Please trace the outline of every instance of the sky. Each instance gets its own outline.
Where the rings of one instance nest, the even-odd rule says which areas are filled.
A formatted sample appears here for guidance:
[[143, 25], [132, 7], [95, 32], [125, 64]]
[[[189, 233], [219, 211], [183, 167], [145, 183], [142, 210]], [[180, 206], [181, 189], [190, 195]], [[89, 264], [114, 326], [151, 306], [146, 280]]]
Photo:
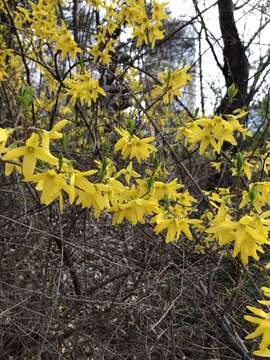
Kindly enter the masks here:
[[193, 5], [191, 0], [170, 0], [169, 2], [169, 6], [172, 12], [172, 15], [176, 17], [179, 16], [192, 16], [195, 14]]
[[[220, 74], [218, 74], [219, 70], [217, 69], [215, 61], [212, 56], [211, 52], [208, 45], [206, 41], [202, 41], [202, 51], [204, 54], [202, 58], [202, 66], [204, 69], [204, 79], [203, 83], [204, 91], [204, 95], [206, 99], [205, 104], [205, 110], [210, 113], [211, 112], [215, 102], [215, 99], [212, 93], [209, 89], [208, 82], [214, 82]], [[171, 17], [179, 18], [184, 20], [188, 20], [196, 15], [193, 4], [193, 0], [169, 0], [169, 8], [171, 12]], [[209, 22], [209, 28], [211, 28], [211, 31], [220, 35], [218, 19], [217, 9], [211, 9], [205, 14], [206, 18]], [[200, 108], [200, 97], [196, 95], [195, 106]], [[216, 1], [214, 0], [206, 0], [207, 4], [205, 5], [208, 6]], [[197, 79], [195, 82], [195, 89], [199, 89], [199, 82]], [[197, 59], [199, 55], [198, 52], [195, 57]], [[213, 69], [216, 71], [213, 74]]]
[[[235, 11], [235, 18], [240, 38], [243, 39], [244, 44], [247, 44], [252, 35], [260, 24], [261, 19], [262, 10], [269, 8], [267, 0], [249, 0], [247, 4], [241, 9]], [[218, 69], [208, 44], [203, 37], [202, 46], [202, 64], [204, 80], [203, 85], [205, 95], [207, 100], [206, 109], [211, 112], [214, 105], [215, 99], [214, 93], [209, 90], [211, 82], [214, 86], [224, 84], [224, 80], [220, 70]], [[172, 17], [188, 20], [196, 15], [192, 0], [169, 0], [169, 7]], [[214, 6], [203, 15], [204, 17], [207, 28], [214, 34], [217, 39], [221, 39], [221, 33], [219, 27], [218, 11], [217, 6]], [[269, 47], [269, 28], [266, 28], [261, 37], [261, 43], [266, 45], [257, 46], [255, 43], [252, 48], [253, 54], [249, 54], [249, 60], [251, 64], [258, 59], [259, 56], [265, 54]], [[201, 10], [215, 3], [217, 0], [203, 0], [198, 1]], [[220, 62], [223, 63], [222, 49], [219, 47], [218, 53]], [[241, 4], [246, 2], [246, 0], [236, 0], [236, 6], [240, 6]], [[267, 19], [267, 12], [265, 11], [264, 19]], [[197, 29], [199, 25], [197, 21]], [[222, 42], [219, 43], [223, 46]], [[196, 57], [198, 58], [198, 53]]]

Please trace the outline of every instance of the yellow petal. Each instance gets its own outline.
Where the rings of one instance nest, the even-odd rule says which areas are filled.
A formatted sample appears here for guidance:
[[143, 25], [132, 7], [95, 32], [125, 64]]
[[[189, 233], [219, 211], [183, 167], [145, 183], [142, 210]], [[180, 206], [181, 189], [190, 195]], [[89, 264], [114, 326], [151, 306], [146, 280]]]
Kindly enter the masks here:
[[247, 310], [248, 309], [256, 315], [257, 315], [265, 319], [268, 317], [268, 314], [266, 313], [261, 309], [255, 307], [249, 306], [247, 306]]
[[259, 349], [261, 350], [257, 350], [253, 352], [253, 354], [259, 357], [263, 357], [270, 358], [270, 350], [268, 349]]
[[63, 127], [67, 125], [70, 122], [67, 120], [62, 120], [60, 121], [56, 124], [54, 126], [50, 132], [56, 132], [60, 131]]
[[52, 155], [47, 151], [39, 147], [35, 147], [37, 148], [34, 148], [34, 152], [36, 157], [37, 158], [46, 162], [52, 165], [57, 165], [58, 163], [58, 159]]
[[36, 165], [37, 159], [33, 152], [27, 152], [24, 157], [23, 160], [23, 174], [25, 178], [27, 181], [31, 180]]
[[27, 150], [27, 147], [25, 146], [21, 146], [23, 147], [20, 147], [13, 149], [9, 151], [3, 156], [3, 160], [13, 160], [18, 158], [26, 154]]

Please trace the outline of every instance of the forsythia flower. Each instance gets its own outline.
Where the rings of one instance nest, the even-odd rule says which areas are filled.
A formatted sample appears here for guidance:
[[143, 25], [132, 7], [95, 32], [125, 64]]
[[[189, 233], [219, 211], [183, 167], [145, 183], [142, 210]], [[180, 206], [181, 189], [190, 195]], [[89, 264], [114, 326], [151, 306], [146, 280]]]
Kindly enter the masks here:
[[228, 210], [223, 204], [219, 210], [217, 215], [212, 222], [211, 226], [207, 229], [206, 233], [214, 234], [221, 246], [233, 241], [234, 241], [234, 247], [233, 256], [235, 257], [240, 253], [241, 260], [245, 266], [248, 262], [249, 255], [256, 260], [260, 259], [257, 252], [265, 253], [261, 245], [270, 244], [268, 237], [268, 232], [270, 229], [270, 220], [266, 218], [270, 217], [270, 212], [268, 211], [260, 215], [245, 215], [237, 221], [232, 221], [228, 214]]
[[173, 72], [165, 72], [159, 75], [158, 78], [161, 83], [161, 85], [154, 86], [152, 93], [154, 97], [158, 97], [162, 96], [163, 102], [168, 105], [172, 102], [174, 96], [180, 96], [181, 93], [180, 90], [183, 86], [184, 87], [191, 78], [190, 74], [186, 73], [190, 68], [187, 66], [182, 69], [177, 69]]
[[256, 182], [250, 185], [250, 187], [249, 192], [245, 191], [243, 191], [242, 195], [242, 199], [240, 205], [240, 209], [244, 207], [250, 203], [250, 192], [255, 190], [255, 197], [252, 202], [252, 204], [258, 213], [262, 211], [262, 208], [270, 203], [270, 182], [266, 181], [264, 182]]
[[[243, 172], [246, 176], [248, 180], [250, 180], [252, 176], [252, 170], [254, 166], [254, 165], [250, 163], [245, 159], [244, 158], [241, 170], [241, 174]], [[235, 168], [232, 169], [232, 174], [233, 176], [237, 176], [238, 174], [237, 169]]]
[[198, 143], [200, 143], [199, 153], [204, 154], [209, 145], [218, 153], [220, 153], [222, 146], [225, 141], [233, 145], [238, 145], [233, 135], [234, 131], [239, 131], [246, 134], [246, 130], [242, 126], [234, 115], [229, 115], [234, 119], [224, 120], [221, 116], [215, 115], [210, 118], [204, 116], [196, 120], [191, 122], [180, 128], [176, 139], [179, 139], [182, 135], [185, 139], [185, 145], [191, 144], [191, 148]]
[[157, 151], [156, 147], [150, 144], [148, 144], [156, 139], [153, 137], [149, 137], [141, 139], [135, 135], [131, 135], [127, 130], [121, 129], [116, 127], [115, 129], [121, 137], [118, 141], [115, 146], [115, 151], [121, 151], [123, 159], [131, 158], [136, 158], [139, 163], [145, 160], [153, 153]]
[[183, 206], [177, 205], [174, 207], [170, 206], [167, 210], [161, 212], [152, 219], [151, 218], [151, 222], [155, 222], [157, 224], [154, 229], [154, 233], [159, 233], [164, 230], [168, 231], [167, 232], [166, 237], [166, 243], [173, 242], [171, 241], [177, 240], [182, 232], [185, 234], [188, 239], [192, 240], [192, 235], [189, 228], [188, 224], [195, 224], [200, 222], [200, 220], [193, 219], [189, 219], [183, 211]]
[[154, 199], [147, 199], [137, 198], [129, 201], [125, 201], [117, 204], [112, 207], [109, 211], [113, 211], [114, 213], [112, 224], [118, 224], [122, 223], [123, 219], [125, 218], [133, 225], [139, 223], [145, 224], [144, 215], [152, 215], [158, 212], [158, 202]]
[[70, 174], [70, 186], [72, 190], [72, 191], [69, 192], [69, 199], [71, 204], [73, 203], [78, 193], [76, 189], [78, 189], [86, 191], [90, 190], [90, 192], [94, 190], [94, 186], [86, 177], [86, 176], [90, 176], [96, 174], [98, 170], [92, 170], [84, 171], [82, 172], [72, 168], [68, 170]]
[[77, 45], [77, 44], [73, 38], [64, 21], [62, 20], [61, 24], [61, 28], [57, 28], [55, 32], [52, 36], [52, 40], [55, 41], [55, 51], [61, 51], [61, 57], [63, 61], [66, 57], [68, 53], [73, 61], [78, 53], [82, 53], [82, 51]]
[[67, 79], [63, 82], [69, 89], [65, 94], [71, 96], [71, 102], [73, 106], [78, 98], [82, 104], [86, 104], [91, 105], [91, 101], [96, 102], [97, 98], [99, 94], [106, 96], [106, 94], [103, 89], [99, 85], [98, 80], [94, 80], [90, 75], [87, 70], [84, 70], [83, 73], [76, 73], [73, 79]]
[[110, 158], [107, 157], [102, 160], [104, 161], [94, 160], [98, 167], [98, 174], [105, 180], [107, 180], [111, 178], [112, 176], [116, 171], [116, 167], [114, 163]]
[[42, 192], [40, 201], [43, 204], [49, 205], [51, 203], [57, 198], [59, 198], [59, 204], [61, 212], [63, 211], [63, 203], [62, 190], [69, 194], [71, 191], [62, 174], [58, 174], [53, 170], [48, 170], [47, 172], [43, 172], [32, 176], [31, 181], [35, 182], [37, 183], [36, 188], [37, 190]]
[[92, 206], [94, 209], [94, 215], [97, 219], [99, 217], [102, 210], [111, 208], [110, 207], [110, 200], [109, 195], [111, 191], [111, 186], [104, 184], [99, 183], [93, 184], [89, 182], [88, 187], [82, 191], [81, 190], [77, 190], [78, 199], [77, 200], [77, 204], [82, 204], [80, 205], [84, 208], [88, 208]]
[[165, 198], [165, 197], [171, 200], [175, 201], [178, 195], [177, 190], [183, 188], [183, 185], [178, 183], [176, 179], [174, 179], [174, 180], [168, 183], [160, 182], [154, 182], [153, 189], [153, 195], [157, 200], [161, 200]]
[[137, 178], [141, 176], [141, 175], [137, 173], [137, 172], [133, 170], [133, 167], [132, 162], [130, 162], [126, 169], [121, 169], [115, 176], [115, 178], [117, 178], [122, 175], [124, 175], [125, 179], [127, 183], [128, 184], [129, 184], [132, 177]]
[[0, 128], [0, 154], [4, 152], [5, 150], [6, 143], [11, 132], [11, 130], [6, 128]]
[[31, 180], [38, 159], [46, 162], [49, 164], [54, 165], [58, 165], [58, 159], [52, 155], [51, 155], [49, 151], [39, 146], [39, 137], [37, 134], [33, 133], [30, 138], [26, 141], [26, 145], [10, 150], [3, 156], [3, 160], [13, 160], [18, 158], [23, 157], [22, 171], [24, 176], [26, 180]]
[[161, 30], [161, 22], [168, 17], [164, 9], [168, 3], [164, 2], [158, 3], [157, 1], [153, 1], [152, 14], [146, 11], [145, 2], [141, 0], [131, 0], [127, 2], [127, 5], [122, 7], [119, 15], [121, 20], [124, 18], [127, 23], [127, 25], [131, 27], [133, 31], [132, 34], [132, 38], [137, 40], [136, 45], [138, 47], [144, 43], [147, 44], [151, 44], [152, 48], [154, 48], [156, 41], [164, 38], [163, 30]]
[[58, 139], [62, 138], [62, 134], [58, 131], [61, 131], [63, 127], [67, 125], [70, 122], [67, 120], [61, 120], [49, 131], [43, 130], [42, 139], [42, 148], [43, 148], [47, 151], [49, 151], [49, 141], [54, 139]]
[[105, 45], [105, 40], [102, 34], [99, 34], [99, 38], [97, 35], [97, 43], [91, 46], [91, 48], [90, 52], [93, 56], [95, 62], [99, 62], [105, 65], [109, 64], [111, 60], [111, 54], [115, 52], [114, 45], [115, 47], [116, 41], [112, 39], [110, 39]]
[[166, 14], [165, 7], [168, 6], [169, 2], [162, 2], [153, 0], [152, 3], [153, 11], [152, 15], [152, 19], [159, 21], [167, 19], [169, 16]]
[[[270, 358], [270, 349], [268, 348], [270, 344], [270, 313], [258, 308], [250, 306], [247, 306], [247, 309], [251, 311], [256, 316], [245, 315], [244, 318], [248, 321], [257, 325], [257, 329], [247, 336], [246, 337], [247, 340], [256, 338], [257, 337], [262, 336], [262, 338], [259, 346], [259, 350], [254, 351], [253, 354], [257, 356], [262, 357]], [[270, 288], [266, 287], [262, 287], [262, 289], [264, 296], [270, 298]], [[258, 303], [269, 306], [270, 304], [270, 300], [259, 300]]]

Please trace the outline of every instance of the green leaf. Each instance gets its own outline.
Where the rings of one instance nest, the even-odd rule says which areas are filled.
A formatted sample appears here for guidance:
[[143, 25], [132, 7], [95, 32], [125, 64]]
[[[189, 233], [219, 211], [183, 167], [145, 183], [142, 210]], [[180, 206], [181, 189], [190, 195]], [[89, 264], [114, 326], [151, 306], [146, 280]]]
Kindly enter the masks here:
[[126, 122], [128, 132], [132, 135], [133, 135], [134, 130], [135, 126], [134, 122], [132, 121], [134, 120], [128, 119]]
[[149, 177], [148, 177], [146, 181], [148, 192], [150, 192], [152, 188], [154, 182], [154, 178], [155, 177], [151, 176]]
[[22, 88], [20, 93], [19, 100], [22, 106], [25, 110], [33, 103], [34, 99], [34, 89], [30, 86], [26, 86]]
[[236, 155], [236, 166], [237, 174], [240, 175], [241, 173], [244, 162], [244, 159], [242, 154], [238, 152]]
[[79, 56], [79, 63], [80, 67], [84, 70], [85, 69], [85, 65], [81, 56]]
[[152, 160], [152, 163], [154, 170], [158, 170], [157, 169], [160, 163], [160, 161], [159, 157], [155, 156]]
[[64, 154], [60, 153], [59, 158], [59, 171], [61, 171], [63, 164], [63, 155]]
[[234, 83], [228, 88], [227, 93], [228, 97], [231, 99], [232, 99], [236, 96], [238, 92], [238, 88], [236, 87]]
[[253, 205], [254, 202], [258, 194], [258, 192], [256, 188], [256, 185], [252, 185], [252, 186], [248, 194], [248, 197], [251, 205]]
[[194, 112], [194, 118], [197, 118], [197, 116], [199, 112], [200, 109], [197, 107]]
[[67, 150], [69, 142], [69, 137], [68, 132], [67, 134], [66, 132], [62, 134], [61, 143], [63, 150]]

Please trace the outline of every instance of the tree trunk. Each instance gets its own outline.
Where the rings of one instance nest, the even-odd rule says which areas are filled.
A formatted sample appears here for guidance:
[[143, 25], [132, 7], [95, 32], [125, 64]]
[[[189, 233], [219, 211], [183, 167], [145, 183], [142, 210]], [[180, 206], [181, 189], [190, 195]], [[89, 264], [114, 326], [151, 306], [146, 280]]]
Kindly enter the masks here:
[[223, 72], [225, 79], [227, 90], [233, 83], [239, 91], [231, 102], [226, 94], [217, 110], [218, 113], [222, 114], [230, 113], [237, 108], [248, 107], [247, 93], [249, 72], [249, 63], [246, 55], [244, 46], [241, 42], [235, 22], [233, 4], [232, 0], [218, 0], [218, 4], [220, 28], [224, 44], [223, 52], [224, 60], [224, 65]]

